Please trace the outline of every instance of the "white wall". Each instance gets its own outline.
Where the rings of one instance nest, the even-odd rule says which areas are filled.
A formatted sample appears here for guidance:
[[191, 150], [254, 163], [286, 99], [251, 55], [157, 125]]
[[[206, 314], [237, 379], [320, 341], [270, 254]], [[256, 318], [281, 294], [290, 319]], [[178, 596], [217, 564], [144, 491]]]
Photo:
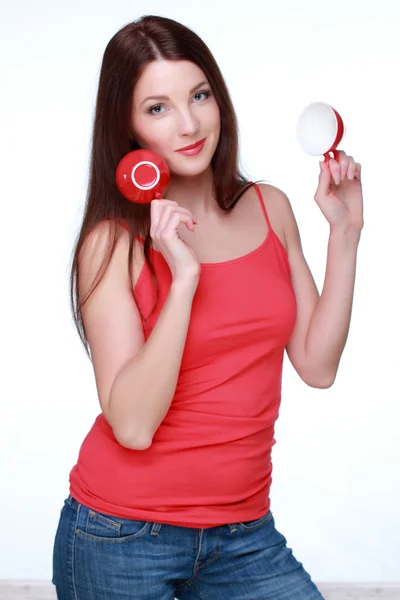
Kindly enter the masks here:
[[86, 191], [88, 150], [97, 80], [103, 51], [111, 36], [126, 23], [148, 12], [174, 18], [194, 29], [210, 46], [227, 80], [240, 121], [243, 163], [249, 177], [267, 179], [288, 193], [300, 228], [304, 251], [320, 290], [324, 280], [328, 226], [313, 198], [318, 178], [318, 160], [302, 153], [295, 139], [296, 118], [306, 104], [319, 99], [330, 103], [342, 114], [348, 130], [341, 147], [363, 165], [365, 224], [359, 249], [355, 299], [350, 334], [335, 385], [327, 391], [306, 387], [285, 359], [282, 409], [276, 432], [272, 505], [278, 526], [316, 581], [394, 581], [400, 579], [399, 482], [399, 265], [399, 116], [400, 8], [396, 0], [335, 2], [249, 0], [233, 9], [232, 3], [138, 0], [46, 2], [22, 0], [2, 6], [0, 30], [1, 58], [1, 217], [2, 409], [0, 421], [1, 497], [0, 578], [50, 578], [52, 544], [61, 505], [68, 492], [68, 476], [82, 441], [99, 410], [91, 364], [86, 357], [71, 320], [68, 295], [68, 265]]

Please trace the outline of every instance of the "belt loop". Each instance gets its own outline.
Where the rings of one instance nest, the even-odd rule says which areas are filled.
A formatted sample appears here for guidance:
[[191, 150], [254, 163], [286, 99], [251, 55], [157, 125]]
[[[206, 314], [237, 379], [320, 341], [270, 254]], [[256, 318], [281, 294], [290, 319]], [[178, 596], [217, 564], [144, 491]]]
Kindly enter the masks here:
[[153, 525], [151, 531], [151, 535], [158, 535], [159, 532], [161, 528], [161, 523], [153, 523]]
[[229, 524], [229, 528], [230, 526], [231, 533], [235, 533], [238, 529], [238, 527], [236, 523], [232, 524]]

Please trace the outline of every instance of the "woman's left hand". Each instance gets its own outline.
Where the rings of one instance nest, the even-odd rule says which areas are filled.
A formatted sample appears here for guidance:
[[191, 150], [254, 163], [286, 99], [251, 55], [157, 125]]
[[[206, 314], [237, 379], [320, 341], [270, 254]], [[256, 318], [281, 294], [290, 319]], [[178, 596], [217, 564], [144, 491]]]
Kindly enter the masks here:
[[328, 163], [320, 162], [320, 174], [317, 191], [314, 198], [332, 228], [339, 228], [361, 230], [363, 226], [363, 202], [361, 178], [361, 165], [355, 162], [352, 156], [347, 156], [345, 152], [339, 150], [339, 162], [331, 158]]

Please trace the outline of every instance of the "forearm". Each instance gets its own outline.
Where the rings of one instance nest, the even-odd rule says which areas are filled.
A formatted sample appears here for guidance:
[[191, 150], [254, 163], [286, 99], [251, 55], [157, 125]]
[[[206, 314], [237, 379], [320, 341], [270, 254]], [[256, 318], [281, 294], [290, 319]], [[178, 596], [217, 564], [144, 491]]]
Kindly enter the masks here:
[[326, 274], [322, 292], [312, 315], [306, 339], [305, 347], [306, 363], [311, 366], [313, 373], [318, 375], [319, 380], [324, 381], [329, 385], [334, 381], [342, 353], [348, 336], [353, 300], [355, 280], [357, 251], [361, 232], [353, 230], [331, 230], [328, 245]]
[[151, 445], [152, 437], [167, 413], [175, 392], [188, 330], [195, 287], [191, 285], [173, 283], [167, 298], [151, 334], [146, 342], [134, 358], [128, 362], [118, 375], [111, 391], [109, 406], [109, 420], [116, 436], [122, 445], [137, 449], [144, 449]]

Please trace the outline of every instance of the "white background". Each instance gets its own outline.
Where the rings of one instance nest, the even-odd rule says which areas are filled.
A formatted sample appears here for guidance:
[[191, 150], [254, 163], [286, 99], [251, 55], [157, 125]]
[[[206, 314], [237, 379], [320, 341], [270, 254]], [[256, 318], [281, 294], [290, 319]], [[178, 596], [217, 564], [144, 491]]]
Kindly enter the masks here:
[[99, 410], [92, 368], [74, 329], [69, 306], [69, 263], [86, 193], [89, 142], [100, 63], [108, 40], [125, 24], [147, 13], [175, 18], [196, 31], [210, 47], [226, 79], [239, 118], [242, 166], [249, 178], [268, 180], [288, 194], [299, 225], [304, 252], [321, 292], [324, 278], [329, 227], [313, 198], [317, 183], [319, 158], [305, 155], [297, 145], [295, 130], [297, 116], [308, 103], [319, 100], [332, 104], [343, 117], [348, 132], [340, 147], [363, 165], [365, 224], [359, 247], [355, 297], [350, 333], [335, 385], [326, 391], [306, 387], [285, 358], [282, 407], [276, 430], [272, 506], [278, 527], [316, 581], [395, 581], [400, 579], [399, 392], [399, 178], [400, 104], [399, 81], [400, 47], [400, 10], [398, 2], [368, 0], [279, 2], [248, 0], [244, 3], [169, 1], [79, 0], [45, 2], [24, 0], [2, 5], [0, 30], [1, 238], [1, 359], [0, 478], [0, 578], [50, 579], [53, 540], [62, 502], [68, 493], [68, 477], [82, 441]]

